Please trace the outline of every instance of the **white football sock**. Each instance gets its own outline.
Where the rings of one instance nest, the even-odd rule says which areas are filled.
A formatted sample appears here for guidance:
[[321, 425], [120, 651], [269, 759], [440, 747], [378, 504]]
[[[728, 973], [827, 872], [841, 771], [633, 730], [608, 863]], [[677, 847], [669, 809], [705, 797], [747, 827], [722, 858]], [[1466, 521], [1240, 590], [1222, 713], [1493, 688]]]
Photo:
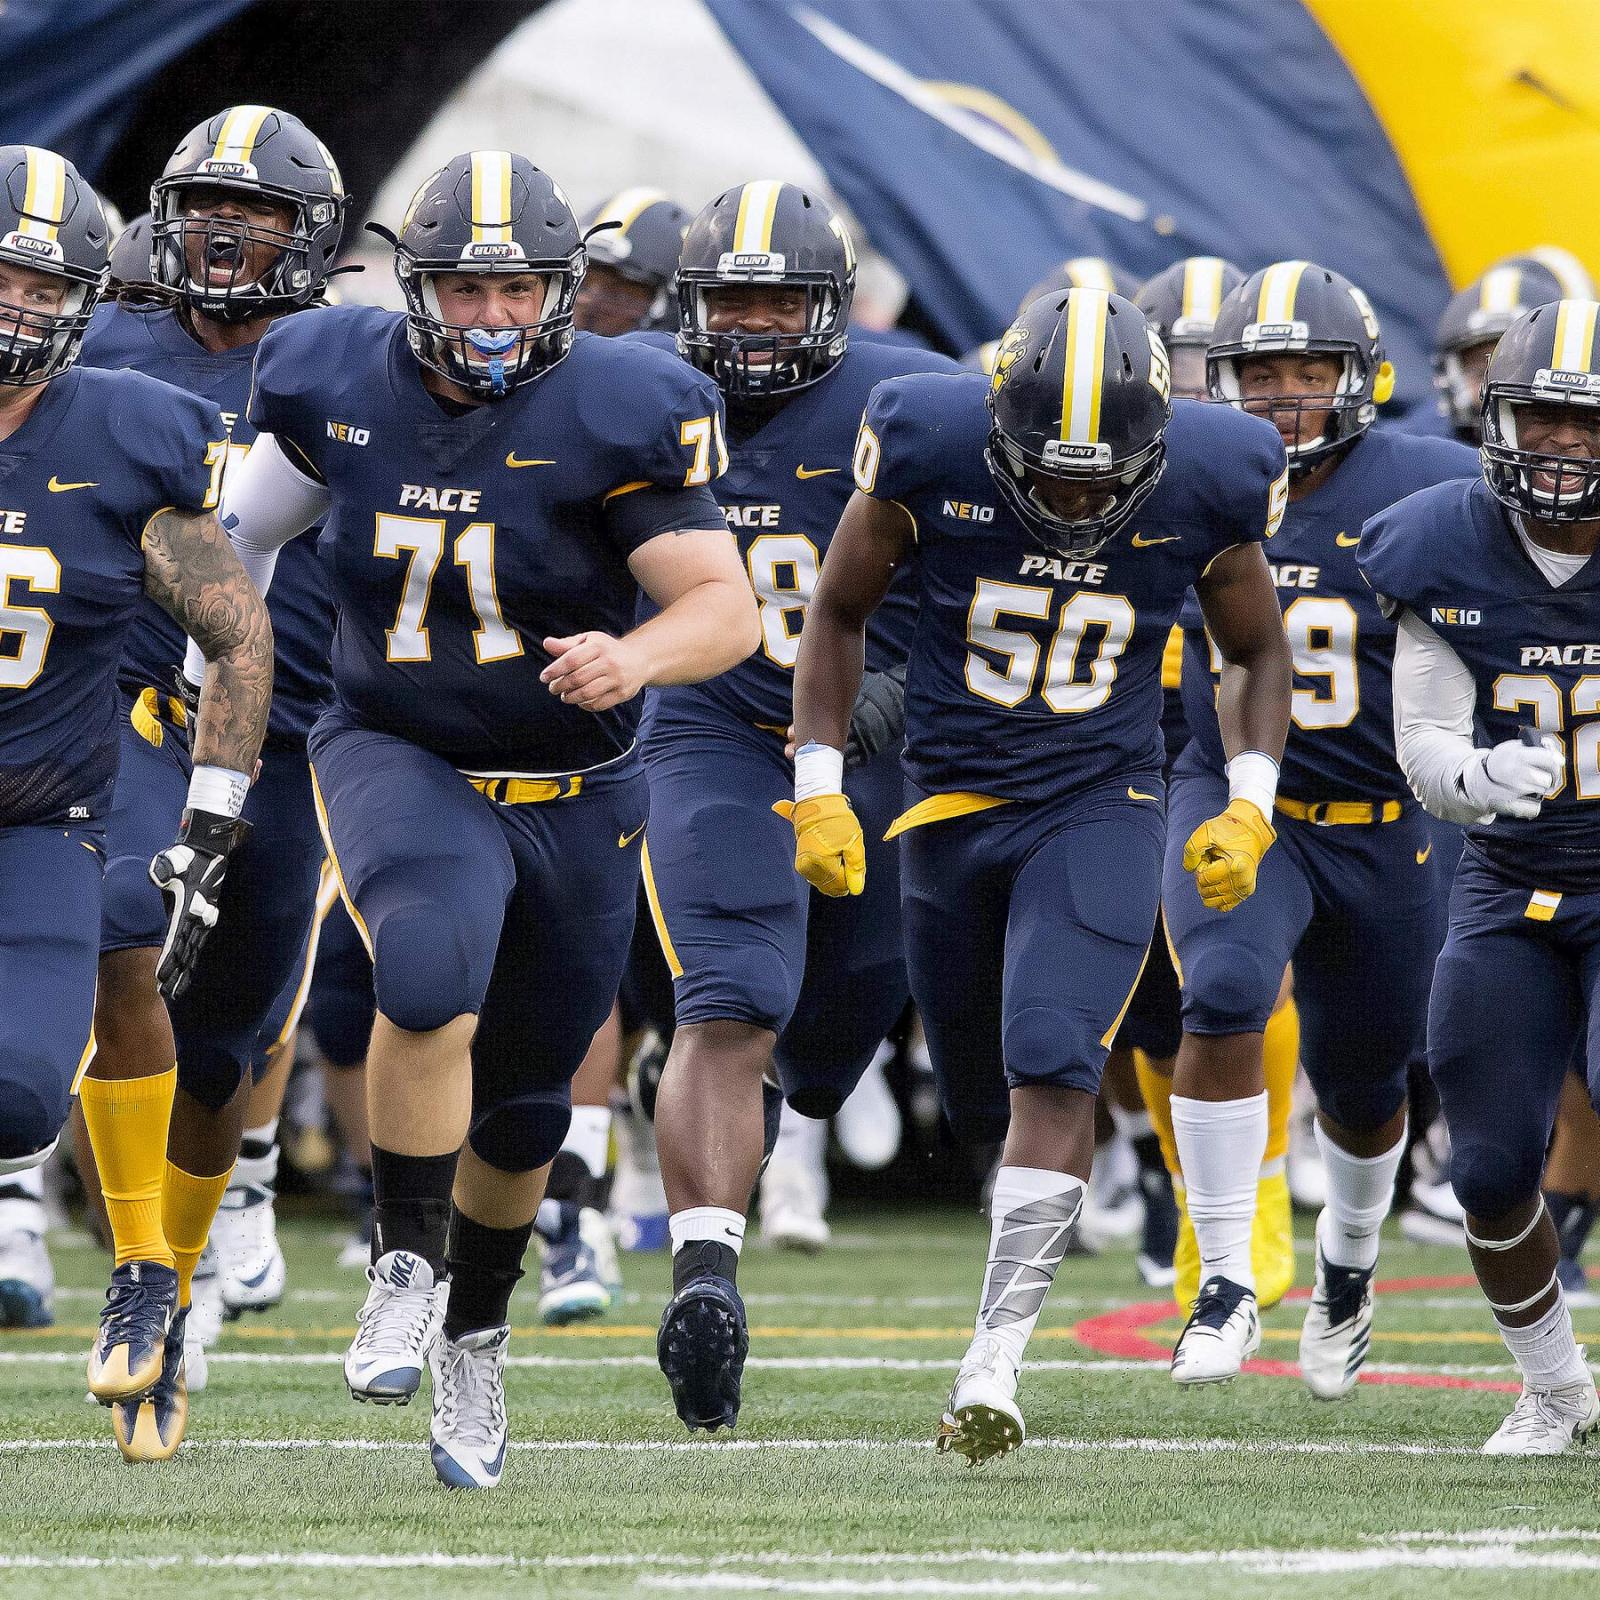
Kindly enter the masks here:
[[1014, 1365], [1020, 1367], [1023, 1353], [1065, 1251], [1084, 1196], [1084, 1184], [1073, 1176], [1055, 1171], [1002, 1165], [996, 1174], [991, 1201], [991, 1239], [980, 1307], [976, 1321], [976, 1334], [994, 1338], [1008, 1353]]
[[747, 1219], [734, 1210], [715, 1206], [703, 1206], [685, 1209], [669, 1216], [669, 1228], [672, 1250], [674, 1255], [687, 1244], [702, 1241], [711, 1241], [731, 1248], [736, 1256], [741, 1254]]
[[1201, 1282], [1217, 1274], [1253, 1291], [1255, 1283], [1251, 1244], [1260, 1170], [1268, 1135], [1268, 1096], [1264, 1093], [1234, 1101], [1208, 1102], [1173, 1094], [1170, 1105], [1190, 1216], [1202, 1261]]
[[569, 1130], [560, 1148], [580, 1157], [592, 1179], [603, 1180], [608, 1169], [612, 1112], [608, 1106], [573, 1106]]
[[44, 1174], [42, 1165], [0, 1176], [0, 1233], [20, 1230], [42, 1235], [46, 1232], [46, 1215], [44, 1207]]
[[1406, 1149], [1405, 1131], [1390, 1150], [1369, 1158], [1353, 1156], [1335, 1144], [1318, 1119], [1315, 1124], [1316, 1139], [1323, 1158], [1327, 1184], [1327, 1199], [1316, 1236], [1327, 1260], [1335, 1265], [1362, 1270], [1372, 1270], [1378, 1261], [1381, 1225], [1390, 1210], [1396, 1174]]
[[1512, 1328], [1496, 1321], [1501, 1336], [1520, 1369], [1527, 1388], [1545, 1390], [1568, 1387], [1590, 1380], [1591, 1376], [1582, 1351], [1576, 1342], [1571, 1316], [1562, 1291], [1558, 1284], [1556, 1304], [1535, 1323], [1526, 1327]]
[[824, 1167], [828, 1126], [826, 1119], [812, 1118], [799, 1113], [785, 1101], [782, 1108], [779, 1133], [772, 1157], [773, 1161], [791, 1161], [819, 1175]]
[[280, 1119], [274, 1118], [262, 1126], [245, 1130], [241, 1140], [257, 1142], [269, 1147], [265, 1156], [239, 1155], [230, 1179], [229, 1187], [240, 1187], [249, 1184], [271, 1188], [275, 1187], [278, 1167], [279, 1152], [276, 1137]]

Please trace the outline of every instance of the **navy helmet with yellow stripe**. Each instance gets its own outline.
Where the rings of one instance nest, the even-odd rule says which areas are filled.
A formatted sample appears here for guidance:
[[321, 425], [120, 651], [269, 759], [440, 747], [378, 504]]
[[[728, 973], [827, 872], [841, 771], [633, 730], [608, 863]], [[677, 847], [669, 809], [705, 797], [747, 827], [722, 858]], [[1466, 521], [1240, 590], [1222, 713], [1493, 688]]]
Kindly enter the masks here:
[[1530, 450], [1519, 440], [1519, 425], [1528, 406], [1572, 408], [1588, 430], [1600, 419], [1600, 351], [1596, 351], [1600, 304], [1591, 299], [1564, 299], [1524, 312], [1503, 335], [1492, 357], [1484, 380], [1482, 403], [1482, 460], [1485, 479], [1493, 495], [1509, 509], [1542, 522], [1573, 522], [1600, 519], [1600, 459], [1586, 452], [1572, 455]]
[[[680, 353], [714, 380], [729, 398], [744, 399], [788, 393], [817, 382], [844, 356], [856, 271], [855, 249], [843, 222], [821, 198], [780, 180], [758, 180], [724, 191], [696, 216], [685, 236], [677, 275]], [[710, 330], [708, 296], [723, 288], [749, 285], [767, 287], [787, 286], [805, 297], [802, 331]]]
[[100, 200], [70, 162], [53, 152], [30, 145], [0, 146], [0, 383], [12, 386], [41, 385], [69, 367], [77, 357], [93, 308], [106, 285], [110, 230]]
[[[554, 366], [570, 351], [574, 336], [574, 305], [587, 262], [575, 216], [560, 185], [525, 157], [502, 150], [479, 150], [456, 156], [426, 180], [411, 201], [395, 243], [395, 271], [407, 304], [409, 342], [419, 361], [483, 399], [496, 399]], [[441, 308], [435, 280], [449, 274], [535, 275], [542, 280], [543, 297], [535, 320], [506, 327], [472, 327], [449, 321]]]
[[[689, 212], [661, 190], [637, 186], [620, 191], [587, 213], [579, 222], [591, 268], [578, 309], [579, 325], [591, 331], [604, 333], [677, 326], [672, 288], [685, 233], [691, 220]], [[593, 269], [603, 268], [650, 295], [642, 316], [636, 308], [643, 295], [622, 302], [622, 294], [614, 294], [615, 305], [608, 302], [604, 274]]]
[[[1321, 414], [1322, 430], [1308, 442], [1286, 443], [1291, 480], [1349, 448], [1374, 421], [1377, 407], [1392, 395], [1395, 373], [1385, 357], [1378, 320], [1365, 293], [1340, 274], [1305, 260], [1281, 261], [1255, 272], [1227, 297], [1218, 314], [1207, 358], [1208, 387], [1214, 398], [1261, 412], [1284, 432], [1286, 423]], [[1243, 398], [1239, 364], [1252, 357], [1302, 354], [1334, 356], [1341, 370], [1330, 393]]]
[[1137, 281], [1136, 276], [1101, 256], [1076, 256], [1056, 264], [1030, 287], [1020, 303], [1018, 312], [1043, 295], [1063, 293], [1072, 288], [1084, 287], [1101, 289], [1133, 300]]
[[1532, 258], [1494, 265], [1452, 296], [1441, 316], [1436, 333], [1433, 368], [1440, 409], [1458, 435], [1476, 445], [1481, 439], [1481, 381], [1489, 354], [1511, 325], [1528, 310], [1564, 298], [1563, 288], [1554, 271]]
[[[225, 109], [192, 128], [181, 140], [151, 190], [153, 279], [211, 319], [230, 323], [279, 314], [308, 305], [322, 291], [341, 241], [347, 200], [339, 170], [327, 148], [296, 116], [270, 106], [240, 105]], [[290, 213], [288, 227], [277, 227], [243, 210], [219, 212], [213, 203], [226, 195], [279, 207]]]
[[1222, 302], [1244, 281], [1245, 273], [1231, 261], [1215, 256], [1193, 256], [1181, 259], [1147, 281], [1132, 298], [1162, 340], [1172, 365], [1173, 393], [1186, 398], [1205, 398], [1207, 394], [1205, 359]]
[[1101, 289], [1077, 288], [1040, 297], [1026, 306], [1000, 342], [988, 396], [992, 421], [985, 461], [1003, 499], [1033, 537], [1054, 552], [1076, 556], [1092, 554], [1123, 528], [1155, 487], [1165, 466], [1164, 432], [1170, 417], [1168, 362], [1160, 340], [1133, 302]]

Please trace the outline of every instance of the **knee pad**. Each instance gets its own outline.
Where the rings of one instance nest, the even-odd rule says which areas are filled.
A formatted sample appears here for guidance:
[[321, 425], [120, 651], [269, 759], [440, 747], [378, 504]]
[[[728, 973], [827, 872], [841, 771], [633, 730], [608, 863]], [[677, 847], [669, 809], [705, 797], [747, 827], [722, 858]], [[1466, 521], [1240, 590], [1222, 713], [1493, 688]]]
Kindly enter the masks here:
[[431, 1032], [465, 1013], [479, 1010], [484, 996], [474, 986], [462, 937], [448, 917], [441, 919], [439, 906], [415, 904], [386, 913], [374, 929], [374, 985], [378, 1010], [398, 1027], [409, 1032]]
[[996, 1143], [1004, 1139], [1009, 1128], [1010, 1118], [1009, 1094], [1004, 1081], [998, 1074], [986, 1075], [982, 1083], [951, 1082], [944, 1074], [939, 1077], [940, 1102], [952, 1139], [960, 1145], [980, 1145]]
[[467, 1138], [474, 1152], [488, 1164], [508, 1173], [531, 1171], [552, 1161], [560, 1150], [571, 1123], [570, 1086], [535, 1089], [507, 1098], [474, 1114]]
[[690, 963], [673, 987], [677, 1026], [719, 1020], [734, 1020], [780, 1033], [788, 1022], [797, 1001], [801, 975], [777, 948], [759, 940], [746, 943], [699, 947], [678, 953]]
[[104, 879], [102, 909], [102, 949], [129, 948], [161, 944], [165, 936], [167, 916], [164, 898], [149, 877], [147, 859], [125, 856], [108, 862]]
[[251, 1066], [251, 1051], [239, 1040], [189, 1043], [179, 1038], [177, 1053], [177, 1085], [211, 1111], [219, 1111], [231, 1101]]
[[1272, 1013], [1283, 972], [1268, 972], [1261, 954], [1239, 940], [1210, 939], [1191, 954], [1182, 956], [1182, 1013], [1186, 1031], [1211, 1035], [1263, 1032]]
[[1313, 1084], [1319, 1106], [1334, 1122], [1357, 1133], [1369, 1132], [1385, 1125], [1408, 1099], [1406, 1069], [1403, 1063], [1381, 1079], [1352, 1082], [1346, 1073], [1316, 1074], [1322, 1077], [1332, 1077], [1334, 1081]]
[[1495, 1141], [1453, 1131], [1449, 1179], [1456, 1196], [1470, 1216], [1488, 1219], [1500, 1217], [1532, 1199], [1538, 1193], [1543, 1169], [1544, 1149], [1519, 1151]]
[[51, 1062], [20, 1048], [8, 1048], [0, 1065], [0, 1170], [22, 1170], [40, 1163], [48, 1156], [66, 1119], [69, 1106], [68, 1082]]
[[1003, 1028], [1003, 1051], [1007, 1081], [1012, 1087], [1037, 1085], [1081, 1089], [1093, 1094], [1098, 1088], [1106, 1052], [1087, 1017], [1064, 1007], [1031, 1004], [1006, 1017]]

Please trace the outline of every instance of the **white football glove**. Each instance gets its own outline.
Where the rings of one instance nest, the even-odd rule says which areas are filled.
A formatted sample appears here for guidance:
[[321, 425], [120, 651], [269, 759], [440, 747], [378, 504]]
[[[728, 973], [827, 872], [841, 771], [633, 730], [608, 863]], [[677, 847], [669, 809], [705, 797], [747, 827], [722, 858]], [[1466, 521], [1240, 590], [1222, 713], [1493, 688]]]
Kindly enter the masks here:
[[1460, 776], [1460, 786], [1466, 798], [1483, 812], [1524, 819], [1538, 817], [1543, 802], [1561, 782], [1565, 757], [1557, 740], [1545, 734], [1536, 745], [1521, 739], [1504, 741], [1486, 750], [1476, 750]]

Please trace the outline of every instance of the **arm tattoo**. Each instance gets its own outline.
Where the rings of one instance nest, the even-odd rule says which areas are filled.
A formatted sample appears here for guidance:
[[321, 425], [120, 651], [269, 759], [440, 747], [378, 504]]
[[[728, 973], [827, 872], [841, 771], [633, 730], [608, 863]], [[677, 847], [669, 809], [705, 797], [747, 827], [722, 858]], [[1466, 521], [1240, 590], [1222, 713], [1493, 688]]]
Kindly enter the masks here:
[[251, 774], [264, 735], [272, 691], [273, 641], [266, 605], [249, 580], [213, 512], [187, 513], [168, 508], [157, 513], [144, 530], [145, 589], [199, 645], [209, 662], [192, 749], [195, 762]]

